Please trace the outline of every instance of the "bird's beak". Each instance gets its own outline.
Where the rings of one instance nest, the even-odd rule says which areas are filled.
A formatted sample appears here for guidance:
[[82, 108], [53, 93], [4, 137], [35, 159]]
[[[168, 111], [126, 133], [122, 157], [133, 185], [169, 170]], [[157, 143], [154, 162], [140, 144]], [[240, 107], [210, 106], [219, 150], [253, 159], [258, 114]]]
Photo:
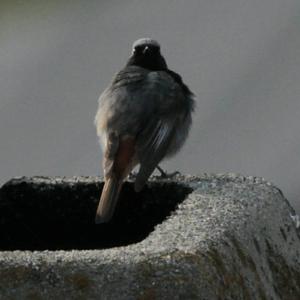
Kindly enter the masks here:
[[149, 47], [147, 45], [143, 50], [143, 54], [145, 54], [149, 49]]

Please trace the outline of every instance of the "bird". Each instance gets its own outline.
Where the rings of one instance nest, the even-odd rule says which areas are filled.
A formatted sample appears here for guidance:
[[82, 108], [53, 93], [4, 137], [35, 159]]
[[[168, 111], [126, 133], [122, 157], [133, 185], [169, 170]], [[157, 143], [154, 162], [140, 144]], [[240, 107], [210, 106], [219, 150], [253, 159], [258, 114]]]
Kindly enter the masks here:
[[169, 69], [165, 59], [161, 53], [161, 46], [157, 41], [151, 38], [142, 38], [135, 41], [132, 46], [132, 52], [125, 66], [115, 75], [110, 83], [100, 96], [98, 103], [98, 108], [95, 118], [95, 124], [103, 154], [103, 163], [104, 183], [95, 219], [95, 224], [107, 223], [112, 219], [123, 183], [134, 168], [139, 165], [134, 185], [135, 192], [141, 191], [150, 176], [161, 161], [176, 154], [183, 145], [188, 135], [192, 122], [192, 114], [195, 104], [195, 95], [183, 81], [179, 74]]

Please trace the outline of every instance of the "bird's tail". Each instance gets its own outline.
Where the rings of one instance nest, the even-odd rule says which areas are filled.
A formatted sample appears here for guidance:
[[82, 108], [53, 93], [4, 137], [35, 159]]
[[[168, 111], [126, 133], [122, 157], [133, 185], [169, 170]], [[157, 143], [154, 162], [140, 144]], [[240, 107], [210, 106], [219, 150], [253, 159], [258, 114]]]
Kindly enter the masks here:
[[123, 180], [115, 177], [116, 176], [112, 176], [112, 177], [106, 180], [103, 188], [99, 204], [97, 210], [95, 219], [95, 223], [97, 224], [109, 222], [114, 212], [118, 199], [119, 195], [123, 182]]

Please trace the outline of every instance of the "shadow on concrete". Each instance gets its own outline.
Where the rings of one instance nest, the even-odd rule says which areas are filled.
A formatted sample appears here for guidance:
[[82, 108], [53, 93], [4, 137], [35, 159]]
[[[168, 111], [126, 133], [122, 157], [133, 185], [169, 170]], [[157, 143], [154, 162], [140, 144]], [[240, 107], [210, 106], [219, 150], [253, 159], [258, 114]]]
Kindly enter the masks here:
[[85, 182], [48, 184], [44, 183], [35, 183], [29, 180], [25, 180], [13, 184], [11, 180], [0, 189], [0, 250], [43, 250], [100, 249], [127, 245], [139, 242], [146, 238], [156, 225], [164, 221], [186, 197], [192, 191], [188, 187], [175, 183], [165, 183], [153, 182], [140, 193], [134, 193], [133, 183], [125, 183], [123, 187], [115, 214], [110, 223], [98, 225], [94, 224], [95, 213], [103, 183]]

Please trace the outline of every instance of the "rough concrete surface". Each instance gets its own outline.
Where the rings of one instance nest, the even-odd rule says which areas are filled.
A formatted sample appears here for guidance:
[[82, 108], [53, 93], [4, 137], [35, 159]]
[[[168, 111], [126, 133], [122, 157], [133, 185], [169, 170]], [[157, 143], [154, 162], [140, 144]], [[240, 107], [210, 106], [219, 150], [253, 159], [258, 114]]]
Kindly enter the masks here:
[[220, 174], [216, 175], [186, 176], [179, 175], [171, 180], [152, 178], [148, 186], [140, 194], [135, 194], [131, 181], [124, 186], [116, 214], [110, 224], [93, 225], [94, 215], [102, 184], [99, 178], [82, 177], [72, 178], [18, 178], [10, 181], [0, 189], [0, 299], [208, 299], [300, 299], [300, 236], [295, 213], [279, 189], [261, 178], [240, 176], [233, 174]]

